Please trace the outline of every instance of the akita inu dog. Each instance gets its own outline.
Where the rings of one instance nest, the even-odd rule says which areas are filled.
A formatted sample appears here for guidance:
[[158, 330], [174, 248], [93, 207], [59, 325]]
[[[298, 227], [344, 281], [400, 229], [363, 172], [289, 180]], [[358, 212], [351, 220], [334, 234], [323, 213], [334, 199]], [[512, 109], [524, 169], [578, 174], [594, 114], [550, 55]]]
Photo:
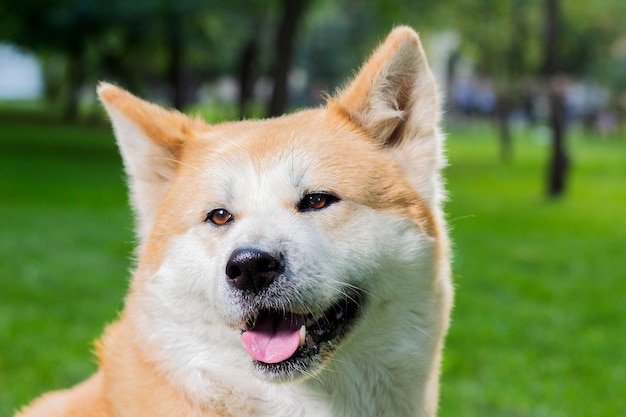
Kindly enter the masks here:
[[147, 103], [112, 85], [102, 83], [97, 90], [110, 116], [129, 178], [131, 201], [136, 213], [138, 242], [137, 263], [124, 310], [96, 344], [99, 372], [73, 389], [47, 394], [22, 411], [21, 416], [107, 417], [306, 416], [434, 416], [437, 407], [439, 363], [452, 300], [448, 240], [441, 207], [444, 192], [439, 172], [444, 163], [437, 88], [415, 31], [402, 26], [394, 30], [348, 86], [319, 108], [269, 120], [211, 124]]

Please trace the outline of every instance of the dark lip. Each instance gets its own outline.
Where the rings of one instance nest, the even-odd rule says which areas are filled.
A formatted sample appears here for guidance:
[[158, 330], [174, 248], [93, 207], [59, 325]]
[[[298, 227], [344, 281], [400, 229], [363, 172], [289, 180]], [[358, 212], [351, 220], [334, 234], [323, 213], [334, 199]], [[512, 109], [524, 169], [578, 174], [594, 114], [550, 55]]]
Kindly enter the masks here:
[[[316, 367], [330, 357], [353, 327], [361, 312], [364, 300], [362, 293], [354, 292], [343, 297], [321, 314], [311, 314], [305, 315], [307, 323], [305, 341], [290, 358], [278, 363], [270, 364], [253, 360], [254, 366], [263, 377], [276, 380], [291, 379], [296, 378], [312, 368]], [[298, 314], [287, 311], [268, 309], [262, 309], [249, 319], [243, 333], [253, 325], [253, 318], [261, 314], [278, 314], [282, 316], [293, 314]]]

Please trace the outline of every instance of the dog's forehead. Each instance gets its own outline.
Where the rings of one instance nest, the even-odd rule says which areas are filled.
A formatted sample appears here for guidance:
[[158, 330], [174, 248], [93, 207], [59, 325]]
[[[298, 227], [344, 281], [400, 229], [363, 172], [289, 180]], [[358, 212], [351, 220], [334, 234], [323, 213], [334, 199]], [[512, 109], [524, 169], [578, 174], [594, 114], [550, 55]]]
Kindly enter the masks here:
[[185, 152], [184, 164], [192, 168], [181, 167], [188, 173], [179, 183], [184, 190], [188, 191], [191, 182], [197, 184], [197, 192], [216, 204], [247, 201], [258, 203], [260, 198], [290, 205], [305, 193], [322, 191], [334, 193], [341, 198], [376, 208], [405, 206], [419, 199], [406, 179], [406, 174], [390, 151], [382, 147], [364, 133], [358, 126], [326, 109], [316, 109], [268, 120], [239, 122], [217, 125]]
[[273, 119], [232, 123], [220, 125], [208, 133], [207, 141], [218, 150], [220, 156], [238, 155], [255, 163], [261, 168], [270, 163], [290, 157], [318, 152], [319, 157], [324, 157], [328, 146], [345, 137], [351, 131], [342, 126], [337, 126], [334, 119], [323, 110], [310, 110], [296, 114]]
[[[203, 137], [202, 148], [194, 151], [194, 165], [199, 167], [214, 184], [219, 180], [234, 186], [236, 182], [270, 181], [277, 185], [289, 185], [295, 188], [306, 189], [329, 186], [349, 174], [350, 167], [346, 160], [349, 156], [352, 165], [365, 163], [366, 159], [376, 159], [373, 154], [376, 148], [361, 137], [362, 133], [353, 127], [339, 122], [322, 110], [313, 110], [290, 116], [261, 121], [252, 121], [226, 124], [217, 126]], [[361, 170], [360, 175], [368, 174]]]

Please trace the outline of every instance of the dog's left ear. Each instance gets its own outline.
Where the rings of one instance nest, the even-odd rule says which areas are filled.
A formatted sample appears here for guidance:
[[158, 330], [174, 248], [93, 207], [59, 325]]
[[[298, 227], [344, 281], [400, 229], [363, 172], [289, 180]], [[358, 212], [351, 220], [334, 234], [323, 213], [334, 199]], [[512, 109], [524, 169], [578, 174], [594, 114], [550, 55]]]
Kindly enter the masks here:
[[346, 116], [358, 125], [383, 147], [391, 148], [425, 198], [429, 199], [437, 194], [435, 177], [444, 163], [442, 152], [442, 136], [439, 131], [440, 109], [437, 85], [429, 67], [418, 36], [410, 27], [398, 27], [392, 31], [361, 69], [352, 82], [334, 98], [330, 99], [328, 105], [330, 110]]

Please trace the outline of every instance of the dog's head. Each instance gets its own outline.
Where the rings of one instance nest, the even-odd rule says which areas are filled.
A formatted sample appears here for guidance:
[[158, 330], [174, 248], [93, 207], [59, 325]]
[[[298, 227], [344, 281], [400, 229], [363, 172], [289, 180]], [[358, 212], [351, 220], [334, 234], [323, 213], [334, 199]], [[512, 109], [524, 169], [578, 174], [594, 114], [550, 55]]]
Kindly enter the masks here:
[[138, 264], [129, 301], [141, 306], [143, 320], [138, 324], [158, 348], [172, 352], [188, 365], [210, 368], [216, 359], [237, 361], [243, 355], [265, 379], [284, 379], [310, 374], [349, 343], [364, 344], [388, 325], [383, 317], [402, 314], [431, 283], [434, 272], [439, 227], [441, 141], [438, 129], [439, 109], [435, 84], [416, 34], [408, 28], [397, 28], [372, 56], [353, 81], [324, 107], [274, 119], [212, 125], [145, 102], [116, 87], [103, 83], [98, 91], [110, 115], [129, 178], [132, 203], [137, 214]]

